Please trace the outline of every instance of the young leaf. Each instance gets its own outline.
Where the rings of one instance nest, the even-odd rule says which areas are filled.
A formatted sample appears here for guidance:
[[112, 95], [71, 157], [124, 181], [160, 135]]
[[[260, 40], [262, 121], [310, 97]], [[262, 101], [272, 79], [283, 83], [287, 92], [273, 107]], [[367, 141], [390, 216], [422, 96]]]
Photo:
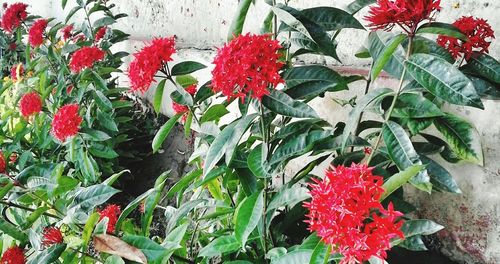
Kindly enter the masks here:
[[153, 153], [156, 153], [161, 147], [164, 141], [165, 141], [173, 127], [174, 127], [177, 121], [182, 115], [183, 114], [176, 114], [165, 123], [159, 130], [156, 134], [152, 142], [152, 145]]
[[161, 80], [156, 88], [155, 93], [153, 100], [153, 106], [154, 110], [158, 115], [160, 112], [160, 110], [163, 99], [163, 94], [166, 81], [166, 79], [162, 79], [164, 80]]
[[391, 40], [382, 50], [379, 55], [374, 61], [371, 72], [371, 80], [376, 80], [380, 73], [387, 63], [392, 57], [392, 56], [399, 45], [406, 39], [407, 39], [407, 35], [403, 34], [400, 34], [391, 39]]
[[381, 197], [380, 200], [382, 201], [395, 191], [405, 184], [409, 181], [421, 171], [426, 167], [422, 165], [413, 165], [402, 171], [390, 177], [383, 185], [384, 192]]
[[[394, 34], [388, 32], [380, 31], [371, 31], [368, 37], [368, 49], [374, 61], [377, 61], [382, 55], [384, 51], [390, 50], [388, 47], [391, 43], [394, 38]], [[391, 54], [390, 58], [385, 62], [383, 67], [384, 71], [390, 75], [395, 78], [400, 79], [402, 75], [404, 67], [404, 59], [405, 55], [403, 49], [397, 45], [396, 45], [395, 50]], [[408, 75], [404, 77], [407, 79]]]
[[242, 33], [244, 24], [247, 16], [248, 11], [252, 2], [254, 1], [250, 0], [244, 0], [239, 2], [239, 5], [234, 18], [229, 29], [227, 39], [228, 42]]
[[239, 205], [236, 210], [234, 217], [235, 227], [235, 238], [239, 241], [242, 248], [245, 247], [246, 242], [248, 237], [251, 233], [257, 226], [263, 214], [264, 206], [263, 191], [262, 191], [245, 198]]

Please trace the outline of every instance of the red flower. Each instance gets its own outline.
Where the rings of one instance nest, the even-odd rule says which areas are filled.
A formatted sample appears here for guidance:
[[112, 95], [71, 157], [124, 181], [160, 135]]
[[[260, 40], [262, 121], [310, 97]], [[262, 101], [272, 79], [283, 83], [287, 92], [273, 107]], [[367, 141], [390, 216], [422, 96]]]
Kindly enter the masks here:
[[486, 20], [479, 18], [474, 18], [471, 16], [463, 16], [452, 24], [459, 29], [464, 35], [468, 37], [469, 41], [464, 41], [448, 36], [438, 36], [437, 43], [448, 50], [456, 60], [462, 53], [466, 59], [470, 59], [474, 51], [481, 53], [488, 53], [491, 40], [495, 38], [493, 30]]
[[166, 63], [172, 60], [171, 56], [175, 53], [175, 40], [173, 36], [169, 38], [155, 38], [150, 45], [146, 46], [134, 54], [134, 59], [130, 64], [128, 70], [128, 75], [130, 82], [130, 89], [133, 91], [139, 91], [143, 93], [147, 91], [154, 80], [154, 76], [164, 65]]
[[[179, 104], [174, 101], [172, 101], [172, 107], [176, 115], [177, 114], [183, 114], [182, 119], [183, 122], [185, 122], [187, 118], [189, 109], [189, 107], [185, 105]], [[185, 88], [185, 90], [190, 94], [194, 96], [197, 91], [197, 86], [198, 85], [194, 84]]]
[[66, 89], [66, 93], [69, 94], [71, 93], [74, 87], [73, 85], [69, 85]]
[[11, 69], [11, 79], [15, 82], [23, 76], [24, 72], [24, 68], [22, 64], [20, 63], [16, 65], [14, 65]]
[[379, 200], [383, 192], [383, 177], [372, 175], [372, 169], [364, 165], [353, 164], [349, 167], [340, 166], [327, 169], [325, 180], [316, 180], [310, 185], [312, 200], [303, 204], [309, 211], [306, 221], [309, 225], [309, 229], [316, 232], [325, 243], [333, 245], [337, 252], [344, 256], [341, 264], [361, 263], [372, 257], [386, 258], [386, 250], [390, 249], [390, 241], [395, 237], [403, 238], [404, 234], [400, 230], [403, 222], [398, 220], [403, 213], [394, 210], [391, 203], [386, 211]]
[[78, 113], [79, 108], [78, 104], [70, 104], [62, 106], [54, 116], [52, 123], [52, 133], [59, 141], [64, 142], [66, 139], [75, 135], [78, 133], [80, 124], [81, 124], [82, 120]]
[[92, 67], [96, 61], [100, 61], [104, 58], [105, 52], [100, 49], [96, 47], [83, 47], [76, 51], [75, 51], [71, 57], [69, 65], [71, 70], [76, 73], [77, 73], [86, 68]]
[[265, 95], [269, 94], [268, 87], [274, 88], [283, 81], [278, 72], [284, 64], [279, 61], [280, 55], [278, 51], [281, 47], [278, 41], [272, 40], [269, 35], [255, 35], [248, 34], [241, 35], [219, 49], [213, 63], [215, 67], [212, 72], [212, 88], [214, 92], [221, 92], [230, 99], [236, 97], [243, 99], [248, 95], [254, 98], [260, 99]]
[[23, 249], [22, 249], [17, 246], [13, 246], [13, 247], [8, 248], [4, 253], [0, 261], [1, 261], [2, 264], [25, 264], [26, 262], [26, 257], [25, 257]]
[[365, 153], [363, 154], [370, 155], [372, 152], [372, 148], [368, 147], [364, 147], [363, 152]]
[[107, 31], [107, 27], [101, 27], [96, 33], [94, 38], [95, 40], [95, 42], [99, 42], [105, 35]]
[[18, 157], [17, 153], [13, 152], [10, 156], [9, 159], [11, 164], [15, 163], [16, 162]]
[[85, 39], [85, 35], [83, 34], [79, 34], [75, 36], [71, 39], [75, 42], [82, 41], [86, 40]]
[[60, 244], [63, 243], [63, 236], [61, 232], [58, 228], [54, 227], [48, 227], [44, 229], [43, 234], [42, 244], [47, 247], [49, 247], [56, 244]]
[[6, 32], [10, 32], [14, 31], [17, 27], [19, 27], [22, 22], [27, 18], [27, 14], [26, 9], [28, 5], [23, 3], [17, 3], [10, 5], [5, 11], [2, 17], [1, 26]]
[[73, 25], [71, 24], [66, 26], [60, 30], [63, 39], [66, 40], [70, 38], [71, 38], [72, 35]]
[[5, 173], [6, 171], [7, 164], [3, 153], [4, 152], [0, 151], [0, 173]]
[[9, 50], [15, 50], [17, 48], [17, 44], [14, 42], [13, 42], [9, 44]]
[[40, 112], [42, 108], [42, 100], [38, 93], [36, 92], [31, 92], [23, 95], [20, 101], [19, 107], [21, 112], [22, 116], [27, 117], [34, 115]]
[[44, 40], [44, 38], [43, 34], [48, 24], [48, 21], [44, 19], [37, 19], [39, 20], [35, 21], [29, 30], [29, 43], [30, 43], [32, 47], [37, 47], [43, 44]]
[[121, 213], [121, 207], [115, 204], [109, 204], [102, 210], [98, 210], [99, 215], [100, 213], [100, 217], [99, 221], [106, 217], [108, 218], [107, 233], [113, 233], [115, 232], [115, 228], [118, 218], [119, 217]]
[[395, 25], [399, 25], [408, 33], [414, 33], [419, 23], [426, 20], [431, 20], [435, 12], [440, 10], [440, 0], [378, 0], [376, 5], [375, 5], [370, 8], [368, 16], [364, 18], [370, 22], [368, 26], [375, 30], [380, 29], [391, 30]]

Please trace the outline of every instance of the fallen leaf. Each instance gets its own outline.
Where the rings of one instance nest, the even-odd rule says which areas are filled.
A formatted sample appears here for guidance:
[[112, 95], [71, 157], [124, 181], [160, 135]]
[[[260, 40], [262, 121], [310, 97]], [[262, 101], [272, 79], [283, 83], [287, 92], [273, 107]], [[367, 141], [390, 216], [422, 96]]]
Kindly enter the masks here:
[[142, 251], [137, 248], [126, 243], [124, 241], [117, 237], [105, 234], [94, 235], [93, 242], [97, 251], [119, 256], [128, 260], [129, 260], [144, 264], [147, 264], [147, 260], [145, 256]]

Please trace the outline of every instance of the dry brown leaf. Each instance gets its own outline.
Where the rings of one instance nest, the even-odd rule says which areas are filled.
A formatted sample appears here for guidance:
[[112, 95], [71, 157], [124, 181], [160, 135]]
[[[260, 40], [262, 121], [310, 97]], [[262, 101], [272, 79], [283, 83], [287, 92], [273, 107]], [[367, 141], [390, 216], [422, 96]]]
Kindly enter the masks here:
[[147, 264], [147, 260], [145, 256], [141, 250], [126, 243], [124, 241], [117, 237], [105, 234], [94, 235], [93, 241], [96, 249], [98, 251], [114, 255], [116, 255], [129, 260], [144, 264]]

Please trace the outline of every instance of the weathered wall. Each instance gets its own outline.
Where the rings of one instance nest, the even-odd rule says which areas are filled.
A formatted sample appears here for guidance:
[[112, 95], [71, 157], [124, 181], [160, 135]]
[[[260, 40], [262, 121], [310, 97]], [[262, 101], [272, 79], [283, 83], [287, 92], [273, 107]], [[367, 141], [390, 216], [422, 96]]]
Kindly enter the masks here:
[[[461, 187], [464, 195], [438, 194], [428, 195], [420, 192], [412, 194], [410, 198], [417, 204], [420, 216], [432, 219], [448, 227], [439, 234], [444, 246], [443, 251], [455, 259], [468, 263], [500, 263], [500, 193], [497, 189], [500, 185], [500, 125], [497, 121], [500, 114], [500, 103], [493, 101], [485, 101], [485, 111], [462, 107], [450, 106], [450, 110], [458, 112], [475, 125], [480, 132], [484, 149], [485, 167], [480, 167], [468, 164], [446, 165]], [[118, 26], [132, 35], [132, 39], [123, 45], [126, 50], [133, 51], [139, 48], [144, 42], [153, 37], [174, 35], [178, 37], [179, 52], [176, 59], [189, 59], [209, 64], [214, 54], [215, 47], [220, 46], [225, 40], [232, 16], [237, 7], [238, 0], [115, 0], [118, 11], [126, 13], [130, 16], [122, 20]], [[463, 15], [474, 15], [486, 18], [496, 31], [500, 33], [500, 0], [442, 0], [443, 9], [438, 19], [445, 22], [451, 22]], [[351, 30], [345, 30], [340, 37], [339, 54], [346, 71], [360, 70], [365, 71], [368, 62], [354, 57], [353, 52], [359, 49], [363, 43], [367, 32]], [[330, 94], [323, 99], [314, 101], [313, 105], [319, 114], [332, 123], [344, 120], [349, 109], [342, 109], [330, 99], [339, 94]], [[47, 16], [63, 17], [70, 9], [61, 10], [58, 0], [23, 0], [31, 3], [34, 13]], [[257, 32], [269, 9], [262, 0], [257, 0], [257, 5], [251, 8], [249, 21], [244, 30]], [[305, 8], [319, 5], [345, 7], [351, 0], [293, 0], [289, 3], [295, 7]], [[306, 62], [323, 63], [340, 66], [336, 63], [320, 56], [306, 57]], [[491, 53], [495, 58], [500, 58], [500, 40], [491, 46]], [[209, 69], [198, 74], [202, 82], [209, 78]], [[164, 101], [162, 109], [166, 114], [170, 114], [170, 102]], [[392, 81], [381, 79], [374, 87], [386, 86]], [[354, 85], [351, 90], [359, 94], [363, 89]], [[299, 167], [292, 165], [288, 169], [291, 173]], [[152, 88], [146, 95], [150, 99], [153, 93]], [[320, 174], [326, 164], [315, 171]], [[362, 12], [357, 16], [361, 19], [366, 14]]]

